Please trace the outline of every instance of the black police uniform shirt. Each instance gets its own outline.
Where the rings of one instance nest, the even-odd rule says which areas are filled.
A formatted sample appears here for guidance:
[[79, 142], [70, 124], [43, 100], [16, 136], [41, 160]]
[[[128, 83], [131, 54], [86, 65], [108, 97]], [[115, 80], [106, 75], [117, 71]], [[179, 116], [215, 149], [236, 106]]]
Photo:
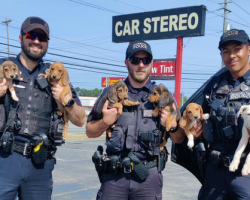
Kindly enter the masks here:
[[[250, 76], [250, 70], [247, 71], [244, 75], [240, 77], [236, 80], [233, 78], [229, 70], [228, 70], [219, 75], [220, 79], [218, 80], [226, 79], [228, 83], [228, 86], [230, 90], [233, 89], [238, 86], [242, 83], [246, 81]], [[215, 141], [213, 146], [212, 144], [212, 146], [213, 150], [230, 152], [234, 152], [236, 149], [238, 145], [238, 141], [230, 141], [226, 142], [220, 141]], [[215, 84], [216, 80], [216, 77], [212, 79], [205, 88], [203, 94], [203, 95], [207, 95], [210, 96], [213, 89], [212, 89]], [[206, 101], [205, 100], [202, 106], [204, 113], [210, 113], [210, 107], [208, 102]]]
[[[21, 63], [20, 58], [20, 54], [15, 58], [10, 58], [9, 60], [11, 60], [16, 59], [18, 62], [18, 67], [21, 72], [24, 73], [30, 77], [36, 77], [41, 73], [41, 69], [43, 68], [45, 64], [43, 60], [41, 60], [35, 68], [31, 71], [29, 70]], [[70, 85], [72, 93], [72, 96], [77, 104], [77, 105], [82, 106], [81, 102], [76, 93], [76, 92], [71, 84]], [[17, 140], [18, 139], [28, 141], [27, 139], [21, 136], [15, 136]], [[3, 59], [0, 59], [0, 65], [6, 60], [8, 60], [9, 59], [7, 58]], [[0, 104], [4, 104], [3, 103], [4, 97], [0, 98]]]
[[[147, 81], [145, 85], [141, 88], [133, 88], [129, 82], [128, 78], [126, 78], [125, 81], [124, 81], [128, 88], [128, 95], [130, 100], [135, 101], [147, 100], [150, 94], [150, 89], [152, 84], [150, 80]], [[93, 108], [88, 117], [87, 122], [93, 121], [95, 120], [99, 120], [103, 118], [102, 114], [99, 116], [97, 113], [96, 109], [99, 102], [102, 98], [109, 90], [110, 87], [107, 88], [106, 87], [98, 98]]]

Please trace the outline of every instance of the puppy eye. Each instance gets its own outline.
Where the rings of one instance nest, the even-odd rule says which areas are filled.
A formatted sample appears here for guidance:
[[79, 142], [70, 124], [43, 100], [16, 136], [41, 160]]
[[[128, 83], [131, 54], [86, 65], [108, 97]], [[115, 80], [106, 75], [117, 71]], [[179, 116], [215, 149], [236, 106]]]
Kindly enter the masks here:
[[55, 69], [53, 68], [50, 70], [53, 71]]
[[195, 109], [198, 110], [199, 110], [199, 108]]
[[59, 70], [59, 72], [62, 72], [62, 70]]
[[188, 113], [191, 113], [191, 111], [188, 111]]
[[120, 92], [122, 92], [122, 89], [117, 90]]
[[156, 95], [158, 94], [154, 92], [153, 94]]
[[9, 70], [7, 68], [3, 70], [6, 72]]

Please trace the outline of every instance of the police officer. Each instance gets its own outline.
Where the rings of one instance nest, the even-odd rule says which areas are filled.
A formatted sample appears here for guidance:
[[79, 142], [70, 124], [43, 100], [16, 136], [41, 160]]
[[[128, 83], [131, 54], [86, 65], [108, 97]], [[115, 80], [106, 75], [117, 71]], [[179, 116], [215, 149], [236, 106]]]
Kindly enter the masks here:
[[[151, 113], [154, 108], [153, 104], [148, 101], [148, 98], [155, 86], [149, 79], [153, 63], [153, 57], [150, 45], [143, 41], [134, 41], [127, 46], [126, 57], [125, 64], [128, 70], [128, 76], [125, 82], [128, 88], [128, 95], [130, 100], [135, 101], [139, 101], [140, 105], [131, 107], [123, 106], [123, 113], [119, 115], [116, 108], [108, 108], [108, 101], [104, 104], [101, 116], [98, 113], [98, 105], [101, 101], [103, 96], [108, 92], [110, 88], [105, 88], [95, 104], [93, 109], [89, 115], [87, 125], [87, 136], [93, 138], [101, 136], [105, 130], [109, 128], [113, 123], [115, 125], [110, 139], [107, 135], [106, 142], [107, 147], [106, 151], [107, 155], [102, 153], [102, 148], [99, 147], [93, 158], [102, 185], [97, 195], [97, 199], [107, 200], [128, 199], [162, 199], [162, 190], [163, 178], [161, 172], [164, 169], [167, 158], [167, 150], [160, 151], [159, 147], [162, 140], [162, 134], [158, 125], [164, 126], [169, 113], [165, 111], [161, 111], [160, 118], [153, 118]], [[172, 122], [172, 128], [169, 134], [171, 139], [179, 144], [184, 138], [184, 133], [177, 125], [176, 117]]]
[[[19, 39], [22, 50], [18, 57], [1, 59], [0, 64], [7, 60], [11, 60], [17, 65], [21, 72], [21, 78], [15, 79], [13, 84], [17, 95], [19, 99], [18, 103], [12, 100], [5, 85], [6, 81], [5, 78], [0, 85], [0, 106], [2, 109], [4, 104], [5, 112], [0, 112], [0, 119], [4, 118], [6, 112], [6, 122], [4, 131], [0, 134], [1, 138], [0, 157], [0, 200], [14, 200], [18, 194], [19, 199], [32, 200], [30, 199], [43, 200], [51, 199], [53, 186], [52, 171], [54, 168], [55, 160], [53, 156], [56, 150], [54, 146], [57, 142], [62, 143], [61, 127], [54, 127], [55, 123], [59, 117], [55, 115], [56, 105], [53, 98], [60, 102], [59, 95], [63, 89], [57, 84], [53, 84], [50, 92], [50, 88], [40, 83], [37, 78], [39, 73], [44, 73], [49, 68], [50, 64], [46, 63], [42, 60], [47, 51], [49, 42], [49, 26], [44, 20], [38, 17], [29, 17], [22, 23]], [[66, 103], [65, 108], [72, 123], [78, 126], [83, 126], [85, 114], [84, 110], [81, 106], [80, 101], [72, 87], [73, 98], [66, 96]]]
[[225, 65], [228, 70], [219, 75], [214, 77], [208, 84], [205, 89], [203, 94], [208, 96], [207, 101], [204, 102], [203, 106], [204, 112], [210, 112], [210, 117], [208, 122], [204, 124], [204, 130], [203, 135], [206, 141], [209, 145], [207, 166], [205, 172], [205, 180], [203, 186], [200, 191], [199, 198], [201, 200], [243, 200], [250, 199], [250, 192], [249, 188], [250, 182], [250, 175], [244, 176], [241, 175], [241, 170], [246, 158], [246, 156], [249, 152], [249, 143], [247, 146], [242, 156], [239, 168], [236, 172], [229, 172], [229, 166], [242, 135], [242, 127], [243, 123], [241, 117], [237, 118], [237, 113], [242, 105], [250, 104], [250, 75], [249, 54], [250, 56], [249, 38], [244, 30], [233, 29], [226, 32], [220, 37], [219, 48], [222, 59]]

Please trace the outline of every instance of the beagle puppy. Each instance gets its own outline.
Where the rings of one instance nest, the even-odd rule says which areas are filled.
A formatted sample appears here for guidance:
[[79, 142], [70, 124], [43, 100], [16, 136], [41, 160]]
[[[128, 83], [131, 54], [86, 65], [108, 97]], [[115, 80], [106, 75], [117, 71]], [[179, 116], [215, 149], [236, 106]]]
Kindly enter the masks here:
[[[242, 136], [240, 140], [239, 144], [235, 152], [234, 157], [229, 167], [229, 171], [234, 172], [237, 170], [240, 162], [241, 156], [247, 145], [249, 141], [250, 135], [250, 131], [247, 129], [250, 129], [250, 105], [242, 105], [240, 109], [238, 113], [237, 112], [237, 117], [241, 116], [242, 117], [244, 121], [242, 129]], [[248, 176], [246, 175], [250, 174], [250, 152], [247, 156], [246, 160], [241, 172], [243, 176]]]
[[177, 107], [176, 103], [173, 97], [166, 87], [163, 85], [158, 85], [152, 92], [148, 99], [149, 99], [149, 101], [155, 105], [155, 107], [152, 113], [153, 118], [154, 117], [158, 117], [159, 115], [159, 109], [162, 108], [169, 113], [169, 116], [166, 121], [166, 130], [163, 135], [164, 139], [161, 145], [160, 150], [163, 150], [165, 145], [166, 145], [167, 141], [166, 135], [166, 131], [168, 132], [171, 128], [171, 122], [176, 115], [177, 115], [177, 111], [174, 109], [173, 104], [175, 104], [177, 109]]
[[6, 85], [11, 93], [12, 99], [16, 101], [19, 101], [18, 97], [16, 95], [15, 88], [14, 90], [13, 83], [13, 79], [16, 78], [20, 78], [21, 74], [19, 69], [15, 63], [11, 61], [4, 61], [0, 66], [0, 81], [1, 83], [4, 77], [6, 80]]
[[[128, 89], [124, 81], [119, 81], [117, 82], [111, 86], [109, 92], [105, 94], [102, 98], [100, 102], [97, 106], [97, 111], [100, 113], [102, 110], [104, 104], [108, 99], [108, 107], [111, 108], [117, 108], [119, 114], [122, 114], [123, 110], [123, 106], [135, 106], [140, 104], [139, 100], [138, 102], [137, 100], [136, 102], [128, 100]], [[112, 136], [112, 129], [108, 127], [107, 131], [106, 131], [109, 138]]]
[[187, 144], [189, 148], [193, 148], [194, 144], [194, 137], [191, 133], [190, 131], [191, 129], [198, 120], [202, 121], [203, 119], [207, 119], [209, 118], [209, 114], [203, 114], [203, 110], [201, 106], [199, 104], [195, 103], [189, 103], [187, 106], [179, 123], [182, 128], [184, 128], [184, 130], [188, 139], [188, 143]]
[[[69, 75], [67, 70], [62, 63], [58, 62], [55, 62], [50, 66], [47, 74], [46, 75], [42, 74], [47, 79], [49, 83], [56, 83], [60, 85], [63, 89], [61, 93], [60, 94], [61, 103], [57, 101], [56, 102], [58, 106], [59, 110], [63, 110], [64, 121], [65, 123], [63, 134], [63, 138], [67, 136], [68, 124], [69, 119], [65, 108], [63, 107], [68, 103], [66, 102], [65, 101], [65, 96], [69, 93], [72, 99], [72, 94], [70, 86]], [[61, 111], [57, 113], [60, 115], [62, 115]]]

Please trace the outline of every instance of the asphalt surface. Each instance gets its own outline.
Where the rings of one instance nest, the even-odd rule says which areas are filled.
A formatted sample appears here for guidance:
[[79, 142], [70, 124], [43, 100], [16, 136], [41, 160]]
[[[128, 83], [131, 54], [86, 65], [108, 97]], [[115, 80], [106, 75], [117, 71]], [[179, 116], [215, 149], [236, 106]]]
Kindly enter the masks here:
[[[52, 200], [93, 200], [96, 198], [96, 194], [100, 186], [99, 180], [93, 164], [91, 158], [98, 145], [105, 145], [104, 137], [93, 139], [88, 139], [85, 137], [74, 137], [69, 134], [66, 144], [58, 148], [58, 152], [56, 153], [57, 163], [53, 172], [54, 182], [54, 186]], [[188, 171], [180, 166], [168, 161], [165, 170], [162, 172], [164, 177], [163, 192], [163, 200], [193, 200], [197, 199], [197, 195], [200, 187], [201, 186], [197, 179]], [[171, 142], [168, 142], [167, 147], [170, 152], [171, 147]]]

